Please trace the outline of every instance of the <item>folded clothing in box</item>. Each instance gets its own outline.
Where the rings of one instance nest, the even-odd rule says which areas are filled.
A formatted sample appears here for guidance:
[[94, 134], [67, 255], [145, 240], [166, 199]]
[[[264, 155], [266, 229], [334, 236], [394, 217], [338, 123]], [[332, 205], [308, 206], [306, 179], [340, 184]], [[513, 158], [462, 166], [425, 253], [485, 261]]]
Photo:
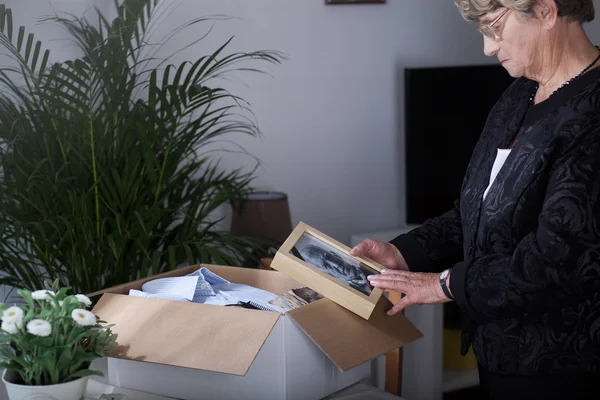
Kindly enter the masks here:
[[279, 296], [268, 291], [244, 284], [232, 283], [207, 269], [203, 267], [185, 276], [161, 278], [149, 281], [143, 284], [140, 290], [130, 289], [129, 295], [142, 297], [217, 305], [234, 305], [248, 303], [258, 308], [270, 311], [277, 311], [267, 303]]

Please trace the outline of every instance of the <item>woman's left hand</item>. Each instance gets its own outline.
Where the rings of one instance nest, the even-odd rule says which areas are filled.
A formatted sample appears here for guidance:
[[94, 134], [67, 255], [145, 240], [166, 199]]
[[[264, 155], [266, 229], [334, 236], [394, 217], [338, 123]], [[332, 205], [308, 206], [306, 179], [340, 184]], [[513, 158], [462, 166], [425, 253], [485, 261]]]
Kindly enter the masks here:
[[451, 301], [444, 293], [439, 282], [440, 274], [436, 273], [426, 273], [412, 272], [397, 270], [382, 270], [380, 274], [367, 276], [372, 286], [406, 294], [386, 313], [390, 316], [402, 311], [409, 306], [421, 304], [439, 304]]

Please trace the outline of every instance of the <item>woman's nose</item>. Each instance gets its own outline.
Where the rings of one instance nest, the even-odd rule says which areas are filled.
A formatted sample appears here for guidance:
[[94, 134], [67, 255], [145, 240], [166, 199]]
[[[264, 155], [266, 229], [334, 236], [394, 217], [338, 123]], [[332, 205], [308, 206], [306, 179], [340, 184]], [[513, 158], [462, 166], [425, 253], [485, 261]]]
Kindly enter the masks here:
[[487, 56], [493, 56], [498, 53], [499, 47], [499, 46], [497, 42], [485, 36], [483, 36], [484, 45], [483, 50], [484, 54]]

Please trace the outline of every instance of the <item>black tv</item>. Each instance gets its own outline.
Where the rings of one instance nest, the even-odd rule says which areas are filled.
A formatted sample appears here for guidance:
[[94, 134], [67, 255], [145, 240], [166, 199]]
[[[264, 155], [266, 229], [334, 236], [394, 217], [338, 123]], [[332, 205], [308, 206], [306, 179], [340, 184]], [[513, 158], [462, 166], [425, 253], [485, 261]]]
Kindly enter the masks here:
[[501, 65], [472, 65], [426, 68], [406, 68], [404, 72], [405, 84], [405, 131], [406, 217], [408, 224], [420, 224], [449, 210], [459, 195], [462, 182], [472, 152], [485, 124], [489, 112], [500, 96], [514, 80]]

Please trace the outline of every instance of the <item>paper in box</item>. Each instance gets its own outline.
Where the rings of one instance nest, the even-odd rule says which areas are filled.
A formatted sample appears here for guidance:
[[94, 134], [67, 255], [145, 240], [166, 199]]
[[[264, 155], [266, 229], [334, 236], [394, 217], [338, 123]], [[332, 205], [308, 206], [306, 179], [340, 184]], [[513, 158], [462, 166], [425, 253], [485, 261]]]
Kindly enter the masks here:
[[278, 294], [303, 286], [280, 272], [214, 265], [188, 267], [107, 289], [91, 295], [103, 295], [92, 311], [113, 326], [120, 345], [108, 358], [108, 380], [112, 385], [184, 399], [319, 399], [370, 376], [371, 370], [369, 361], [421, 337], [421, 333], [401, 314], [389, 318], [384, 312], [393, 305], [383, 296], [367, 321], [326, 298], [284, 313], [128, 296], [129, 289], [140, 289], [143, 283], [156, 278], [186, 275], [203, 266], [229, 281], [254, 286]]

